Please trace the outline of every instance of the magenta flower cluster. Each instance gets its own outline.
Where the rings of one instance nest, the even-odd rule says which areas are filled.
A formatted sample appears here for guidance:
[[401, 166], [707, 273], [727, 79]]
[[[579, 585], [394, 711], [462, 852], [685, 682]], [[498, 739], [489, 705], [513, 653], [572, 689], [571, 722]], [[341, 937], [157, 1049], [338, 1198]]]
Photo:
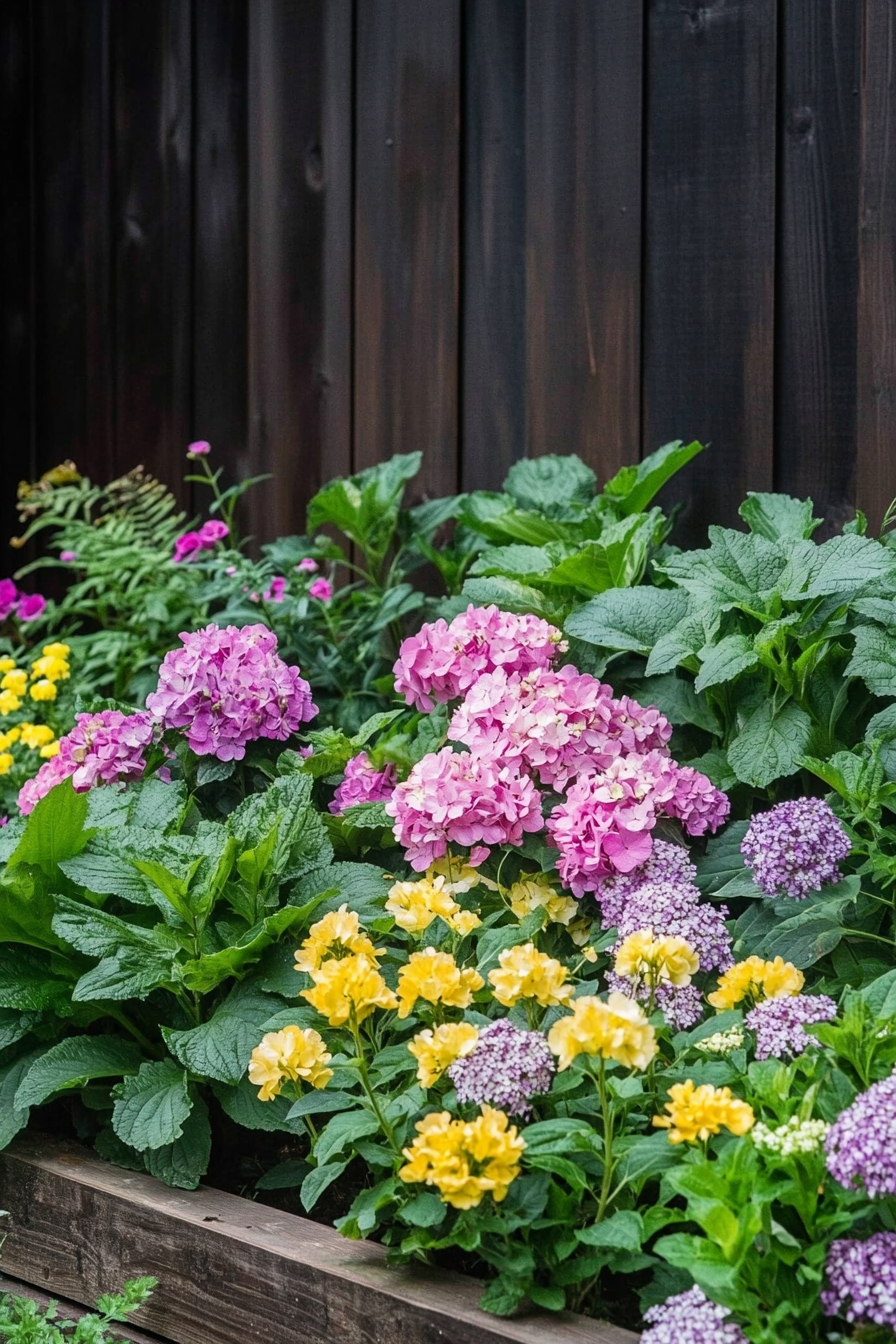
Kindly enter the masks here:
[[220, 628], [212, 624], [202, 630], [180, 635], [183, 647], [168, 653], [160, 666], [158, 689], [147, 697], [146, 706], [165, 728], [184, 729], [187, 743], [198, 756], [212, 755], [223, 761], [242, 759], [248, 742], [262, 738], [284, 741], [317, 713], [308, 684], [295, 666], [288, 666], [277, 654], [277, 636], [263, 625]]
[[334, 815], [341, 815], [347, 807], [369, 802], [377, 802], [390, 800], [396, 784], [395, 766], [387, 763], [381, 771], [375, 769], [366, 753], [361, 752], [346, 763], [343, 781], [337, 787], [333, 800], [329, 805], [329, 811]]
[[116, 710], [106, 710], [96, 714], [79, 714], [72, 732], [59, 739], [59, 753], [44, 764], [35, 777], [25, 783], [19, 793], [18, 806], [23, 815], [28, 815], [40, 800], [57, 784], [70, 777], [76, 792], [85, 792], [99, 784], [107, 784], [141, 777], [146, 767], [145, 752], [153, 742], [156, 726], [150, 714], [140, 712], [128, 715]]
[[188, 531], [176, 539], [173, 557], [175, 564], [191, 560], [204, 551], [213, 550], [217, 543], [225, 539], [229, 534], [229, 529], [221, 520], [211, 519], [202, 525], [198, 531]]
[[415, 763], [407, 780], [396, 787], [384, 810], [395, 820], [394, 833], [412, 867], [421, 872], [446, 853], [450, 844], [472, 849], [469, 862], [475, 866], [487, 857], [489, 845], [522, 843], [523, 833], [542, 829], [541, 798], [531, 779], [492, 757], [455, 753], [447, 746]]
[[828, 1285], [820, 1294], [825, 1314], [840, 1317], [851, 1323], [896, 1327], [896, 1233], [885, 1231], [873, 1234], [866, 1240], [843, 1239], [834, 1241], [829, 1248], [826, 1269]]
[[641, 1344], [748, 1344], [747, 1337], [737, 1324], [728, 1320], [728, 1310], [707, 1298], [700, 1287], [695, 1286], [687, 1291], [674, 1295], [661, 1304], [651, 1307], [644, 1312], [644, 1318], [650, 1327], [641, 1334]]
[[471, 605], [448, 624], [442, 619], [424, 625], [418, 634], [403, 641], [394, 667], [396, 692], [404, 695], [407, 703], [425, 712], [431, 711], [435, 702], [446, 703], [464, 694], [484, 675], [499, 669], [524, 675], [541, 668], [549, 667], [567, 647], [558, 629], [534, 615], [518, 615], [501, 611], [495, 605], [479, 609]]
[[839, 882], [842, 876], [838, 864], [850, 854], [851, 844], [840, 823], [826, 801], [812, 797], [805, 797], [779, 804], [767, 812], [754, 816], [741, 844], [746, 866], [752, 870], [754, 880], [766, 896], [803, 899], [826, 884]]
[[480, 1105], [484, 1103], [495, 1106], [514, 1116], [526, 1118], [532, 1113], [531, 1098], [550, 1091], [556, 1064], [544, 1035], [540, 1032], [522, 1030], [514, 1026], [508, 1018], [502, 1018], [482, 1030], [471, 1054], [454, 1062], [448, 1069], [448, 1074], [455, 1087], [459, 1102]]
[[2, 579], [0, 583], [0, 622], [4, 621], [14, 614], [20, 622], [29, 622], [42, 615], [46, 608], [46, 600], [41, 594], [27, 594], [20, 591], [12, 579]]
[[833, 1020], [837, 1013], [837, 1004], [827, 995], [797, 995], [763, 1000], [745, 1016], [745, 1024], [756, 1036], [756, 1060], [770, 1059], [788, 1060], [804, 1053], [814, 1040], [804, 1030], [805, 1026]]
[[846, 1188], [863, 1188], [870, 1198], [896, 1195], [896, 1074], [872, 1085], [841, 1113], [828, 1132], [825, 1141], [826, 1165], [830, 1174]]

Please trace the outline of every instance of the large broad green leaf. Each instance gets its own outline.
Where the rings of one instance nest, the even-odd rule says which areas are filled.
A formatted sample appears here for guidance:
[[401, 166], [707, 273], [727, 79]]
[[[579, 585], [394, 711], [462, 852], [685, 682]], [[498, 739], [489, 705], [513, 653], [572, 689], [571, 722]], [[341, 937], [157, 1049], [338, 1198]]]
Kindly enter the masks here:
[[533, 546], [542, 546], [553, 541], [576, 541], [580, 537], [581, 525], [548, 518], [541, 512], [526, 511], [515, 507], [510, 495], [476, 492], [466, 497], [460, 511], [460, 521], [494, 543], [517, 542]]
[[162, 1028], [166, 1042], [174, 1055], [193, 1074], [236, 1085], [245, 1074], [252, 1051], [262, 1038], [264, 1025], [282, 1006], [282, 1000], [259, 991], [251, 985], [237, 985], [207, 1023], [189, 1030], [177, 1031]]
[[645, 570], [655, 520], [637, 515], [606, 528], [600, 540], [587, 542], [578, 551], [557, 563], [546, 575], [541, 576], [541, 582], [575, 587], [597, 594], [613, 588], [625, 588], [638, 584]]
[[703, 449], [703, 445], [695, 441], [685, 446], [679, 439], [665, 445], [643, 459], [639, 464], [622, 468], [604, 487], [604, 494], [610, 498], [616, 510], [623, 515], [630, 515], [644, 510], [665, 483]]
[[695, 682], [695, 689], [699, 692], [715, 685], [732, 681], [743, 672], [756, 666], [758, 662], [758, 657], [754, 649], [752, 640], [744, 634], [736, 633], [724, 637], [716, 644], [704, 647], [700, 654], [702, 662], [700, 671]]
[[17, 1009], [0, 1008], [0, 1051], [6, 1050], [10, 1045], [14, 1044], [28, 1033], [41, 1019], [41, 1014], [34, 1012], [24, 1012]]
[[760, 536], [713, 526], [709, 527], [710, 549], [690, 551], [671, 557], [661, 568], [674, 582], [692, 594], [699, 602], [713, 604], [722, 608], [740, 606], [753, 611], [762, 605], [762, 594], [773, 591], [786, 564], [786, 554], [780, 547]]
[[91, 834], [85, 827], [88, 807], [87, 795], [75, 793], [69, 778], [50, 791], [35, 807], [28, 819], [23, 836], [9, 861], [10, 868], [20, 864], [30, 864], [40, 867], [48, 878], [54, 878], [59, 862], [73, 857], [83, 849]]
[[291, 892], [290, 903], [300, 905], [310, 902], [323, 892], [334, 892], [321, 903], [320, 915], [345, 903], [361, 916], [362, 921], [374, 918], [382, 912], [392, 881], [385, 878], [380, 868], [373, 864], [345, 862], [337, 862], [322, 868], [316, 868], [302, 876]]
[[586, 1227], [576, 1233], [577, 1239], [584, 1244], [598, 1248], [616, 1248], [635, 1252], [640, 1250], [644, 1237], [644, 1226], [642, 1216], [633, 1210], [622, 1210], [614, 1213], [599, 1223]]
[[794, 546], [791, 560], [781, 577], [780, 591], [785, 601], [797, 601], [835, 595], [844, 599], [859, 592], [868, 585], [893, 575], [896, 570], [896, 555], [874, 539], [853, 534], [846, 534], [832, 538], [817, 547], [812, 542], [800, 542]]
[[62, 1040], [45, 1052], [34, 1062], [21, 1083], [16, 1098], [16, 1105], [21, 1109], [42, 1103], [54, 1093], [79, 1087], [96, 1078], [120, 1077], [136, 1073], [142, 1062], [141, 1052], [135, 1044], [113, 1036], [81, 1036]]
[[144, 1152], [147, 1171], [168, 1185], [186, 1189], [195, 1189], [207, 1170], [211, 1152], [211, 1131], [207, 1108], [201, 1098], [194, 1095], [190, 1113], [184, 1122], [181, 1136], [172, 1143]]
[[610, 590], [594, 598], [569, 616], [564, 624], [565, 633], [584, 642], [608, 649], [648, 654], [660, 638], [675, 628], [685, 616], [688, 604], [687, 595], [676, 590], [641, 587], [628, 591]]
[[328, 1164], [314, 1168], [303, 1181], [300, 1193], [301, 1202], [306, 1212], [310, 1212], [322, 1194], [343, 1172], [347, 1166], [350, 1159], [341, 1162]]
[[477, 605], [495, 604], [506, 610], [519, 613], [531, 612], [548, 620], [557, 620], [558, 610], [553, 600], [537, 589], [511, 578], [497, 576], [489, 578], [468, 578], [463, 586], [462, 593], [465, 598]]
[[696, 659], [700, 650], [715, 639], [721, 622], [721, 608], [713, 604], [697, 605], [696, 609], [689, 609], [683, 619], [658, 639], [648, 659], [646, 670], [648, 676], [659, 675], [672, 670], [690, 660]]
[[288, 929], [306, 919], [309, 912], [308, 906], [298, 908], [287, 907], [268, 917], [246, 932], [241, 941], [221, 951], [188, 961], [181, 967], [181, 976], [184, 984], [188, 989], [201, 993], [207, 993], [228, 978], [241, 975], [251, 964], [257, 961], [262, 952]]
[[53, 1010], [61, 1013], [71, 1001], [72, 989], [78, 974], [65, 957], [27, 949], [16, 945], [0, 946], [0, 1008], [12, 1008], [27, 1011]]
[[163, 928], [149, 929], [130, 924], [116, 916], [63, 896], [55, 896], [56, 912], [52, 927], [60, 938], [84, 954], [99, 957], [119, 955], [124, 949], [152, 957], [174, 950], [171, 932]]
[[393, 535], [405, 486], [419, 471], [423, 454], [416, 453], [395, 456], [388, 461], [367, 469], [352, 477], [339, 479], [328, 484], [309, 502], [307, 520], [309, 533], [315, 532], [328, 524], [335, 526], [375, 559], [384, 556]]
[[245, 1077], [237, 1086], [216, 1083], [212, 1084], [214, 1093], [226, 1114], [244, 1128], [271, 1132], [284, 1131], [297, 1135], [306, 1135], [308, 1131], [301, 1117], [287, 1119], [293, 1103], [291, 1098], [281, 1095], [265, 1102], [258, 1100], [258, 1089], [253, 1087]]
[[646, 678], [638, 684], [638, 696], [641, 703], [658, 707], [673, 725], [691, 724], [711, 733], [719, 732], [719, 724], [704, 698], [697, 694], [693, 682], [677, 675], [674, 671], [659, 676]]
[[739, 512], [751, 531], [771, 541], [809, 539], [823, 520], [813, 517], [813, 504], [811, 499], [800, 500], [785, 494], [754, 492], [750, 491], [746, 500], [740, 507]]
[[487, 547], [476, 559], [468, 572], [473, 576], [507, 575], [524, 578], [546, 574], [553, 567], [554, 561], [546, 548], [519, 544], [510, 544], [505, 546]]
[[127, 860], [117, 856], [89, 853], [81, 853], [73, 858], [60, 862], [59, 867], [71, 881], [96, 895], [114, 895], [133, 903], [146, 905], [153, 903], [146, 880]]
[[728, 758], [731, 766], [741, 781], [759, 788], [765, 788], [776, 779], [794, 774], [799, 767], [800, 759], [808, 753], [812, 724], [807, 714], [790, 700], [778, 709], [770, 698], [759, 704], [748, 717], [739, 735], [728, 748]]
[[290, 773], [277, 779], [262, 793], [251, 795], [228, 817], [228, 829], [236, 839], [241, 850], [255, 849], [266, 841], [276, 826], [276, 839], [270, 861], [271, 879], [293, 879], [312, 868], [330, 862], [333, 852], [322, 823], [312, 803], [313, 780], [305, 773]]
[[29, 1117], [29, 1108], [19, 1106], [15, 1100], [20, 1085], [41, 1050], [30, 1052], [9, 1064], [0, 1067], [0, 1149], [5, 1148], [16, 1134], [26, 1127]]
[[315, 1144], [314, 1153], [319, 1166], [326, 1165], [332, 1158], [340, 1155], [347, 1145], [376, 1133], [379, 1127], [376, 1117], [366, 1110], [355, 1110], [337, 1114], [329, 1121]]
[[[834, 949], [843, 937], [847, 908], [853, 905], [859, 893], [860, 879], [851, 875], [835, 885], [824, 888], [804, 901], [796, 903], [786, 898], [762, 903], [772, 909], [776, 917], [775, 922], [757, 937], [751, 938], [751, 951], [769, 958], [780, 956], [800, 969], [806, 969]], [[741, 934], [740, 920], [736, 931]]]
[[54, 904], [46, 874], [38, 866], [23, 863], [8, 871], [6, 883], [0, 884], [0, 942], [24, 944], [43, 950], [57, 950], [62, 946], [52, 927]]
[[854, 632], [855, 645], [853, 656], [846, 670], [846, 675], [860, 677], [874, 694], [882, 696], [896, 696], [896, 638], [877, 626], [860, 626]]
[[135, 793], [132, 821], [133, 825], [161, 833], [178, 820], [187, 800], [186, 787], [182, 782], [165, 783], [156, 778], [129, 787], [129, 794], [133, 788]]
[[545, 513], [549, 516], [565, 516], [571, 504], [589, 504], [597, 492], [595, 473], [575, 455], [547, 455], [519, 460], [509, 469], [503, 489], [521, 508]]
[[865, 742], [879, 742], [880, 761], [889, 780], [896, 780], [896, 703], [888, 706], [870, 719], [865, 732]]
[[128, 1077], [113, 1089], [114, 1103], [112, 1125], [120, 1139], [139, 1151], [162, 1148], [180, 1139], [192, 1105], [186, 1072], [172, 1059], [158, 1062], [144, 1063], [136, 1074]]

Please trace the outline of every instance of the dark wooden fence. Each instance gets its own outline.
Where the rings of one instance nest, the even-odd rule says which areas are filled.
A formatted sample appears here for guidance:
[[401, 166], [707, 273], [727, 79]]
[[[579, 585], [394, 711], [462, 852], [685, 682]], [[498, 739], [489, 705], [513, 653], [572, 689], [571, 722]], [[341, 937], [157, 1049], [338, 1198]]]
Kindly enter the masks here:
[[101, 477], [142, 462], [172, 482], [180, 475], [187, 441], [204, 436], [234, 472], [276, 471], [277, 482], [257, 497], [252, 522], [260, 534], [301, 528], [304, 502], [322, 480], [400, 451], [425, 450], [427, 492], [496, 484], [522, 453], [578, 452], [604, 476], [672, 437], [701, 437], [714, 445], [672, 488], [687, 503], [683, 534], [696, 540], [709, 520], [731, 522], [745, 490], [777, 488], [811, 496], [833, 522], [858, 504], [878, 518], [896, 487], [896, 17], [889, 0], [320, 0], [2, 0], [3, 478], [33, 474], [67, 456]]

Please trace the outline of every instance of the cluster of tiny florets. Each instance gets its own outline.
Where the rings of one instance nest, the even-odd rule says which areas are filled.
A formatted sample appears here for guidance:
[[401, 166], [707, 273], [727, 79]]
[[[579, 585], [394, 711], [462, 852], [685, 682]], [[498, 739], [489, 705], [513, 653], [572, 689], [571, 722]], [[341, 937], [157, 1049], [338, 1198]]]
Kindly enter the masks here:
[[801, 1120], [795, 1115], [779, 1126], [771, 1128], [759, 1121], [755, 1124], [752, 1131], [752, 1138], [757, 1148], [766, 1153], [785, 1157], [816, 1152], [822, 1145], [830, 1127], [827, 1123], [819, 1119]]
[[851, 844], [840, 823], [827, 803], [823, 799], [805, 797], [784, 802], [753, 818], [741, 844], [741, 851], [756, 883], [767, 896], [803, 899], [826, 884], [838, 882], [842, 876], [838, 864], [850, 854]]
[[641, 1344], [747, 1344], [747, 1337], [736, 1323], [729, 1321], [727, 1309], [708, 1299], [699, 1287], [695, 1286], [685, 1292], [670, 1297], [664, 1302], [645, 1311], [644, 1318], [650, 1327], [641, 1334]]
[[805, 1026], [832, 1020], [837, 1014], [837, 1004], [827, 995], [798, 995], [765, 999], [746, 1015], [745, 1024], [756, 1036], [756, 1060], [774, 1059], [787, 1060], [802, 1054], [815, 1042], [804, 1030]]
[[896, 1232], [877, 1232], [864, 1241], [848, 1239], [834, 1241], [829, 1249], [826, 1267], [828, 1287], [820, 1294], [825, 1313], [830, 1316], [839, 1316], [851, 1323], [871, 1323], [882, 1326], [896, 1327]]
[[702, 1053], [716, 1055], [726, 1055], [743, 1047], [745, 1039], [743, 1030], [739, 1027], [733, 1027], [728, 1030], [716, 1032], [695, 1043], [694, 1048]]
[[515, 1116], [526, 1117], [532, 1113], [531, 1098], [549, 1092], [556, 1066], [545, 1037], [539, 1032], [518, 1029], [506, 1017], [481, 1030], [477, 1043], [471, 1053], [455, 1061], [448, 1069], [448, 1074], [455, 1087], [459, 1103], [489, 1103]]
[[146, 767], [145, 753], [152, 743], [156, 727], [152, 715], [142, 712], [127, 715], [117, 710], [105, 710], [96, 714], [79, 714], [70, 733], [60, 738], [58, 754], [46, 762], [32, 779], [26, 782], [19, 793], [18, 804], [23, 815], [28, 815], [42, 798], [66, 778], [71, 778], [76, 792], [85, 792], [99, 784], [107, 784], [141, 777]]
[[340, 816], [347, 807], [369, 802], [387, 801], [392, 795], [396, 782], [395, 766], [387, 763], [382, 770], [376, 770], [366, 753], [361, 752], [349, 760], [345, 767], [344, 778], [337, 788], [328, 810], [334, 815]]
[[825, 1143], [827, 1169], [834, 1178], [847, 1188], [864, 1188], [870, 1198], [896, 1194], [896, 1075], [891, 1075], [860, 1094], [832, 1125]]

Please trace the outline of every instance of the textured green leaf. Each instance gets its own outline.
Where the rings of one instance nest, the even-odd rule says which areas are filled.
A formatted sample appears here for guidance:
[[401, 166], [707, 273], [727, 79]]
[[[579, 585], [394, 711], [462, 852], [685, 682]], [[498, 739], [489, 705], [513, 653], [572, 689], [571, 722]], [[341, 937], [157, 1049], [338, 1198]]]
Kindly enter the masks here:
[[614, 1213], [603, 1221], [584, 1228], [576, 1233], [578, 1240], [587, 1245], [598, 1248], [619, 1249], [635, 1252], [640, 1250], [644, 1236], [643, 1218], [636, 1211], [624, 1210]]
[[9, 861], [10, 868], [22, 863], [37, 865], [50, 879], [55, 876], [59, 862], [73, 857], [83, 849], [91, 834], [85, 827], [88, 806], [86, 794], [76, 794], [70, 780], [66, 779], [40, 800], [28, 818], [23, 836]]
[[785, 494], [763, 493], [750, 491], [746, 500], [740, 507], [739, 512], [751, 531], [771, 541], [809, 539], [822, 520], [813, 517], [813, 504], [811, 499], [799, 500]]
[[171, 954], [139, 952], [127, 948], [119, 954], [102, 958], [92, 969], [80, 977], [72, 993], [73, 1001], [82, 1003], [142, 999], [154, 989], [174, 982], [176, 977], [175, 962]]
[[326, 1189], [340, 1176], [348, 1165], [348, 1160], [319, 1166], [310, 1172], [303, 1182], [300, 1193], [300, 1199], [306, 1212], [310, 1212]]
[[270, 1132], [283, 1131], [298, 1135], [307, 1135], [306, 1125], [300, 1117], [289, 1121], [287, 1115], [293, 1103], [290, 1098], [280, 1095], [267, 1102], [259, 1101], [257, 1091], [245, 1077], [237, 1086], [216, 1083], [212, 1084], [214, 1093], [226, 1114], [237, 1123], [245, 1128]]
[[21, 864], [7, 873], [7, 881], [0, 886], [0, 942], [22, 944], [49, 951], [59, 950], [61, 944], [52, 927], [54, 900], [48, 889], [48, 879], [42, 870], [34, 865]]
[[228, 830], [237, 840], [241, 850], [255, 849], [265, 841], [273, 828], [277, 826], [277, 836], [270, 864], [271, 877], [287, 880], [295, 878], [314, 867], [328, 864], [334, 855], [322, 823], [312, 803], [313, 780], [304, 773], [290, 773], [275, 780], [263, 793], [251, 795], [228, 817]]
[[701, 649], [715, 638], [721, 621], [721, 609], [714, 605], [705, 605], [689, 611], [676, 626], [658, 639], [648, 659], [646, 670], [648, 676], [660, 675], [674, 669], [687, 660], [696, 657]]
[[502, 575], [523, 578], [545, 574], [550, 571], [554, 563], [548, 551], [543, 547], [528, 546], [520, 543], [494, 547], [488, 547], [478, 555], [469, 571], [471, 576], [485, 576]]
[[553, 600], [537, 589], [516, 580], [499, 576], [467, 579], [463, 586], [462, 593], [465, 598], [477, 605], [495, 604], [509, 611], [521, 613], [531, 612], [549, 620], [557, 614]]
[[194, 1190], [207, 1170], [211, 1152], [212, 1137], [207, 1108], [200, 1097], [194, 1095], [190, 1113], [184, 1122], [181, 1135], [174, 1142], [145, 1152], [146, 1170], [169, 1186]]
[[860, 677], [874, 694], [889, 697], [896, 696], [896, 638], [886, 631], [875, 626], [860, 626], [854, 632], [855, 645], [852, 658], [844, 675]]
[[166, 783], [158, 779], [152, 779], [128, 787], [128, 793], [136, 793], [133, 807], [132, 824], [161, 834], [179, 819], [187, 800], [186, 785], [181, 781]]
[[52, 927], [59, 937], [84, 954], [100, 957], [119, 954], [126, 949], [152, 956], [171, 948], [170, 935], [164, 930], [150, 930], [133, 925], [116, 916], [63, 896], [55, 896], [56, 912]]
[[596, 479], [594, 472], [578, 456], [546, 454], [538, 457], [521, 459], [511, 466], [504, 483], [504, 490], [521, 508], [546, 512], [550, 517], [559, 509], [565, 512], [571, 503], [588, 504], [595, 497]]
[[741, 844], [749, 825], [747, 819], [731, 823], [717, 836], [709, 839], [705, 853], [696, 859], [697, 876], [696, 883], [701, 891], [708, 893], [716, 892], [732, 878], [745, 871], [745, 867]]
[[695, 681], [695, 691], [700, 692], [712, 686], [732, 681], [743, 672], [757, 665], [758, 657], [754, 649], [752, 640], [744, 634], [735, 633], [722, 638], [717, 644], [705, 647], [700, 653], [702, 662], [700, 671]]
[[664, 445], [641, 460], [639, 464], [622, 468], [604, 487], [604, 494], [610, 498], [618, 512], [628, 515], [644, 510], [666, 482], [692, 459], [703, 450], [703, 445], [696, 441], [686, 445], [678, 439]]
[[781, 577], [780, 590], [784, 600], [794, 601], [834, 595], [845, 598], [858, 593], [868, 585], [896, 573], [896, 556], [886, 547], [874, 539], [853, 534], [835, 536], [817, 547], [811, 542], [797, 543], [792, 552], [793, 560]]
[[686, 615], [688, 600], [685, 594], [675, 590], [641, 587], [625, 592], [612, 589], [594, 598], [569, 616], [564, 624], [565, 633], [584, 642], [608, 649], [648, 654], [660, 638], [675, 628]]
[[252, 1051], [262, 1038], [264, 1024], [282, 1005], [282, 1001], [249, 985], [237, 985], [209, 1021], [189, 1030], [179, 1031], [162, 1028], [165, 1040], [174, 1055], [193, 1074], [236, 1085], [245, 1074]]
[[761, 601], [760, 594], [773, 591], [786, 563], [786, 555], [778, 546], [757, 535], [711, 526], [709, 530], [711, 545], [709, 549], [684, 552], [669, 559], [661, 568], [671, 579], [701, 602], [713, 603], [724, 608], [738, 605], [755, 610]]
[[771, 700], [764, 700], [748, 717], [739, 735], [728, 749], [729, 762], [740, 780], [759, 788], [765, 788], [777, 778], [788, 776], [797, 771], [801, 757], [807, 754], [812, 730], [811, 720], [794, 702], [789, 701], [777, 710]]
[[331, 1158], [338, 1157], [348, 1145], [356, 1140], [375, 1134], [379, 1127], [376, 1117], [366, 1110], [337, 1113], [326, 1125], [315, 1144], [314, 1149], [315, 1158], [319, 1166], [327, 1165]]
[[137, 904], [151, 904], [152, 900], [145, 880], [128, 861], [116, 856], [87, 853], [82, 853], [73, 858], [60, 862], [59, 867], [75, 883], [98, 895], [114, 895]]
[[192, 1105], [186, 1072], [172, 1059], [158, 1062], [144, 1063], [136, 1074], [128, 1077], [113, 1089], [114, 1102], [112, 1124], [116, 1133], [123, 1141], [139, 1151], [162, 1148], [179, 1140]]
[[60, 1011], [70, 1002], [76, 972], [67, 977], [65, 959], [14, 945], [0, 946], [0, 1007], [37, 1011], [48, 1009]]
[[24, 1129], [28, 1122], [30, 1113], [29, 1108], [19, 1106], [16, 1100], [17, 1093], [23, 1079], [27, 1074], [35, 1059], [41, 1054], [40, 1050], [30, 1052], [9, 1064], [0, 1067], [0, 1149], [5, 1148], [18, 1132]]
[[44, 1053], [34, 1062], [19, 1088], [15, 1103], [20, 1109], [40, 1104], [56, 1092], [82, 1086], [93, 1079], [135, 1074], [140, 1067], [142, 1058], [139, 1048], [132, 1043], [113, 1036], [83, 1036], [63, 1039]]
[[321, 903], [320, 910], [321, 915], [347, 902], [350, 909], [359, 913], [362, 920], [374, 918], [382, 912], [392, 882], [384, 877], [381, 869], [374, 864], [338, 862], [311, 871], [302, 876], [293, 889], [290, 898], [290, 904], [304, 904], [327, 890], [335, 892]]
[[28, 1033], [41, 1019], [41, 1014], [34, 1012], [23, 1012], [17, 1009], [0, 1008], [0, 1051], [6, 1050], [10, 1045], [14, 1044]]
[[715, 786], [724, 792], [730, 792], [739, 782], [728, 761], [727, 753], [721, 748], [712, 748], [700, 756], [689, 760], [687, 764], [708, 777]]
[[267, 917], [252, 929], [248, 930], [241, 941], [221, 951], [188, 961], [181, 967], [181, 976], [184, 984], [187, 988], [200, 993], [207, 993], [227, 978], [240, 975], [257, 960], [264, 950], [295, 924], [301, 923], [306, 916], [306, 908], [286, 907]]

